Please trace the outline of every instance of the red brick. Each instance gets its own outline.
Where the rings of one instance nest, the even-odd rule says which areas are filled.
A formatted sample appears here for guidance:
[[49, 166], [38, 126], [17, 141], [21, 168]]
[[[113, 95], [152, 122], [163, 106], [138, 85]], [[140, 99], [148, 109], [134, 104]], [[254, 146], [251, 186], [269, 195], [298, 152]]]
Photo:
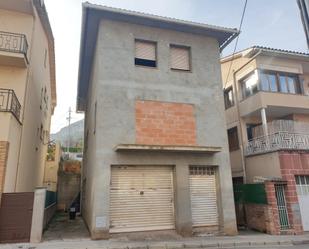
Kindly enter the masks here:
[[136, 143], [143, 144], [173, 145], [196, 145], [196, 123], [194, 113], [194, 106], [189, 104], [177, 103], [171, 103], [155, 101], [136, 101], [135, 105], [136, 115]]

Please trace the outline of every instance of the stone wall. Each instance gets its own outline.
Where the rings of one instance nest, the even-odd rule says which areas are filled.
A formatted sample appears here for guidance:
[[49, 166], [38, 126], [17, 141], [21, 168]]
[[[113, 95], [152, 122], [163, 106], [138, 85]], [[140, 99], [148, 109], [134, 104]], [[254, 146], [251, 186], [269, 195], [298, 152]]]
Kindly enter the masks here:
[[248, 228], [259, 231], [265, 233], [271, 233], [270, 228], [270, 216], [269, 207], [268, 205], [256, 204], [246, 204], [245, 207], [245, 211], [247, 219], [247, 224]]
[[58, 184], [57, 191], [58, 189], [57, 198], [57, 209], [59, 210], [63, 210], [65, 211], [69, 209], [73, 201], [77, 196], [80, 191], [81, 183], [81, 178], [80, 169], [81, 165], [80, 162], [76, 161], [62, 161], [61, 164], [60, 169], [58, 173]]

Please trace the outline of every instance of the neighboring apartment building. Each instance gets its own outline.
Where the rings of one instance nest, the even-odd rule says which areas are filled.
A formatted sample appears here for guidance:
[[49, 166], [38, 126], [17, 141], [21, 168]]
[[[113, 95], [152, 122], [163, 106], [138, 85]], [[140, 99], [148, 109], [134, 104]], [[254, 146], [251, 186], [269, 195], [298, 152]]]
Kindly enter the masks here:
[[204, 232], [230, 234], [237, 234], [236, 226], [231, 177], [224, 112], [219, 58], [221, 49], [237, 36], [237, 30], [195, 23], [90, 4], [86, 3], [83, 7], [83, 15], [77, 105], [77, 110], [85, 112], [85, 139], [82, 184], [82, 214], [91, 233], [92, 238], [108, 238], [111, 233], [174, 229], [182, 235], [190, 236], [194, 232]]
[[0, 0], [0, 7], [0, 121], [0, 192], [22, 192], [33, 191], [35, 187], [43, 185], [44, 169], [45, 164], [51, 117], [56, 104], [55, 66], [54, 55], [54, 41], [46, 10], [43, 1], [37, 0]]
[[281, 233], [280, 231], [288, 230], [292, 233], [299, 233], [303, 231], [309, 231], [309, 105], [309, 54], [255, 46], [226, 57], [221, 60], [222, 73], [229, 143], [231, 165], [234, 184], [244, 183], [254, 183], [271, 181], [274, 187], [267, 190], [273, 190], [275, 201], [279, 211], [278, 216], [274, 215], [271, 219], [276, 219], [276, 224], [273, 233]]

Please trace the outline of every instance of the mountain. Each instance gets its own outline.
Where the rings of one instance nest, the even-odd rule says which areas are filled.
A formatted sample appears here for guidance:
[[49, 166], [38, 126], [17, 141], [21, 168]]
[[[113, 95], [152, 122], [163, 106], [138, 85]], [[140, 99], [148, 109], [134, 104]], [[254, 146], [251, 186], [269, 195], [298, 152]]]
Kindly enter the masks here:
[[[73, 123], [70, 125], [71, 147], [80, 147], [77, 145], [81, 145], [83, 144], [84, 132], [84, 119]], [[67, 126], [65, 127], [64, 127], [59, 131], [57, 133], [51, 134], [51, 140], [53, 140], [61, 143], [62, 146], [67, 146], [68, 141], [69, 127]]]

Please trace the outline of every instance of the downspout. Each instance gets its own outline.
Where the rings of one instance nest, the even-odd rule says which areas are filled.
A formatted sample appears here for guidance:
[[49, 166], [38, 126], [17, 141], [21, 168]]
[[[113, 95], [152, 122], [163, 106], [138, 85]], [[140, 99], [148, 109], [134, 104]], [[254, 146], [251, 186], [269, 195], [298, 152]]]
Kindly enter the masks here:
[[246, 172], [246, 167], [244, 153], [244, 144], [243, 135], [242, 130], [243, 132], [241, 118], [240, 114], [239, 99], [239, 95], [238, 88], [236, 88], [237, 83], [236, 85], [237, 80], [236, 78], [236, 74], [247, 65], [253, 61], [257, 56], [261, 54], [262, 50], [259, 50], [253, 57], [239, 68], [237, 70], [233, 70], [233, 89], [235, 89], [236, 108], [237, 112], [237, 117], [239, 121], [240, 132], [241, 146], [241, 158], [242, 162], [244, 179], [244, 183], [246, 183], [246, 177], [247, 179]]
[[14, 192], [16, 192], [17, 186], [18, 175], [20, 164], [21, 147], [23, 134], [23, 128], [24, 128], [23, 124], [26, 106], [26, 101], [28, 90], [28, 86], [30, 81], [31, 67], [32, 50], [33, 46], [33, 40], [35, 28], [35, 11], [33, 7], [33, 21], [31, 39], [31, 44], [28, 51], [27, 56], [30, 55], [30, 56], [28, 59], [27, 77], [26, 82], [25, 90], [24, 95], [23, 105], [22, 120], [21, 119], [22, 124], [21, 133], [19, 143], [18, 159], [16, 172], [15, 181]]

